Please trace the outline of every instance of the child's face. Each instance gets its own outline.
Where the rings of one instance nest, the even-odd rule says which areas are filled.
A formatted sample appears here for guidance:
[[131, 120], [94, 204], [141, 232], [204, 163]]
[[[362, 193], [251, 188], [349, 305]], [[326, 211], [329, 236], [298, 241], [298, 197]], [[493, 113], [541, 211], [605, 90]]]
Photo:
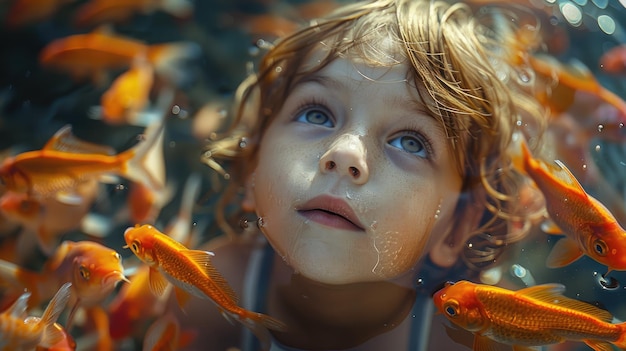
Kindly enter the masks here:
[[250, 178], [245, 203], [263, 217], [263, 231], [273, 246], [294, 270], [315, 281], [336, 284], [390, 279], [409, 271], [437, 242], [441, 243], [452, 225], [452, 214], [458, 198], [462, 183], [441, 123], [426, 113], [415, 89], [406, 82], [406, 66], [372, 67], [348, 59], [340, 58], [294, 87], [283, 107], [266, 131], [259, 150], [258, 166]]

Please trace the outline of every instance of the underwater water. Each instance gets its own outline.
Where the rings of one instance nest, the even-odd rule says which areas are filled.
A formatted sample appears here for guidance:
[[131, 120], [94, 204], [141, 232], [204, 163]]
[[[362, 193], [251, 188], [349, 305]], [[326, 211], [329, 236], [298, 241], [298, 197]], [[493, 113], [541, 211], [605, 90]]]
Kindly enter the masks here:
[[[162, 230], [176, 218], [183, 205], [185, 188], [190, 175], [199, 174], [200, 183], [194, 192], [191, 217], [187, 223], [195, 232], [196, 248], [222, 234], [215, 217], [218, 196], [229, 178], [203, 162], [207, 140], [220, 128], [236, 89], [263, 53], [263, 41], [269, 42], [292, 31], [299, 25], [348, 1], [245, 0], [175, 1], [181, 7], [135, 9], [103, 19], [83, 14], [87, 5], [98, 1], [39, 0], [36, 6], [22, 0], [0, 1], [0, 41], [3, 47], [0, 53], [0, 147], [2, 159], [28, 151], [42, 149], [54, 134], [64, 126], [71, 125], [73, 133], [78, 139], [105, 146], [116, 154], [135, 146], [145, 135], [145, 121], [166, 116], [163, 146], [166, 182], [171, 190], [164, 194], [156, 214], [146, 220]], [[132, 181], [121, 177], [98, 186], [86, 208], [60, 206], [57, 212], [29, 212], [25, 207], [11, 208], [19, 214], [0, 213], [0, 258], [32, 271], [40, 271], [49, 257], [36, 244], [36, 235], [17, 245], [25, 230], [35, 232], [44, 227], [57, 234], [58, 240], [88, 240], [98, 242], [119, 252], [130, 279], [138, 263], [131, 250], [125, 249], [124, 230], [135, 225], [128, 213], [132, 194]], [[561, 62], [574, 62], [587, 68], [602, 86], [626, 100], [626, 68], [620, 73], [605, 72], [599, 59], [611, 49], [626, 42], [626, 2], [614, 0], [529, 0], [514, 2], [530, 6], [538, 15], [550, 36], [546, 38], [548, 52]], [[602, 114], [602, 103], [590, 98], [588, 107], [573, 118], [573, 125], [555, 123], [555, 146], [586, 190], [609, 208], [622, 225], [626, 224], [626, 130], [613, 111]], [[609, 311], [617, 321], [626, 321], [626, 272], [612, 271], [604, 277], [607, 267], [586, 256], [562, 268], [547, 268], [544, 261], [559, 237], [546, 234], [538, 227], [489, 273], [483, 276], [485, 282], [505, 282], [510, 287], [520, 288], [546, 283], [565, 284], [566, 296], [593, 304]], [[160, 79], [128, 87], [133, 93], [147, 87], [146, 103], [138, 107], [137, 119], [113, 122], [102, 117], [102, 100], [116, 79], [142, 62], [132, 61], [110, 68], [103, 54], [76, 58], [69, 55], [61, 59], [67, 68], [57, 69], [44, 63], [41, 54], [55, 40], [99, 31], [114, 34], [149, 46], [164, 43], [185, 43], [176, 52], [182, 56], [166, 64]], [[73, 334], [79, 351], [95, 349], [98, 328], [83, 322], [89, 318], [79, 313]], [[109, 345], [111, 350], [140, 350], [147, 327], [156, 317], [152, 316], [141, 322], [141, 331]], [[450, 338], [444, 331], [448, 322], [439, 317], [434, 324], [439, 333], [423, 344], [434, 350], [440, 345], [437, 338]], [[569, 342], [543, 348], [547, 350], [584, 350], [590, 348], [582, 343]], [[471, 348], [471, 334], [459, 331], [455, 342], [459, 350]], [[160, 109], [163, 97], [159, 93], [164, 86], [170, 87], [171, 101], [166, 110]], [[101, 303], [107, 307], [125, 283], [120, 283]], [[86, 213], [95, 214], [93, 223], [80, 222]], [[203, 349], [191, 341], [180, 350]], [[3, 312], [11, 302], [0, 301]], [[184, 313], [176, 313], [178, 319], [186, 318]], [[193, 333], [202, 334], [201, 324]], [[508, 3], [494, 0], [493, 4]], [[109, 44], [112, 52], [116, 44]]]

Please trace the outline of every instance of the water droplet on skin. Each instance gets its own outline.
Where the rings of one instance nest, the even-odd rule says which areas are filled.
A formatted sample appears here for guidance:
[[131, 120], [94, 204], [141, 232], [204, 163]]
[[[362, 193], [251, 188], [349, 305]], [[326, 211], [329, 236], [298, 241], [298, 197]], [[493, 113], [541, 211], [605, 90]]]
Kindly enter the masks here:
[[372, 230], [376, 230], [378, 225], [377, 222], [378, 221], [373, 221], [370, 226], [370, 227]]
[[256, 222], [258, 228], [260, 229], [266, 226], [266, 220], [262, 217], [258, 217], [257, 221]]

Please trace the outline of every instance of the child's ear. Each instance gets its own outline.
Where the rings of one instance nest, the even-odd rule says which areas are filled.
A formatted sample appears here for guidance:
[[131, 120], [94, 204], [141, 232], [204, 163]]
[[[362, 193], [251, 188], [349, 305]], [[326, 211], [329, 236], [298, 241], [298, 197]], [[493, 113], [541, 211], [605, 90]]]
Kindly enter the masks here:
[[245, 190], [244, 197], [242, 203], [242, 209], [246, 212], [254, 212], [256, 208], [256, 203], [254, 193], [255, 172], [252, 172], [248, 177], [245, 183]]
[[444, 235], [437, 239], [430, 251], [430, 257], [432, 262], [441, 267], [449, 267], [456, 263], [465, 247], [467, 241], [478, 226], [485, 207], [476, 206], [466, 202], [460, 206], [465, 206], [464, 211], [457, 211], [456, 221], [451, 227], [449, 231]]

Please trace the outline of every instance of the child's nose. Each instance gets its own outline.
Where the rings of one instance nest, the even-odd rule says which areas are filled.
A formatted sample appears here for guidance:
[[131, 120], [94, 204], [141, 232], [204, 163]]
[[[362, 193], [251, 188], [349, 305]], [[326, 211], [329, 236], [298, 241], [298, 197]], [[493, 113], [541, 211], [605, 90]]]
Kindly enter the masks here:
[[363, 184], [367, 182], [369, 175], [369, 171], [366, 160], [366, 150], [359, 136], [348, 134], [344, 134], [337, 139], [320, 159], [320, 169], [322, 173], [337, 172], [342, 176], [348, 176], [355, 184]]

